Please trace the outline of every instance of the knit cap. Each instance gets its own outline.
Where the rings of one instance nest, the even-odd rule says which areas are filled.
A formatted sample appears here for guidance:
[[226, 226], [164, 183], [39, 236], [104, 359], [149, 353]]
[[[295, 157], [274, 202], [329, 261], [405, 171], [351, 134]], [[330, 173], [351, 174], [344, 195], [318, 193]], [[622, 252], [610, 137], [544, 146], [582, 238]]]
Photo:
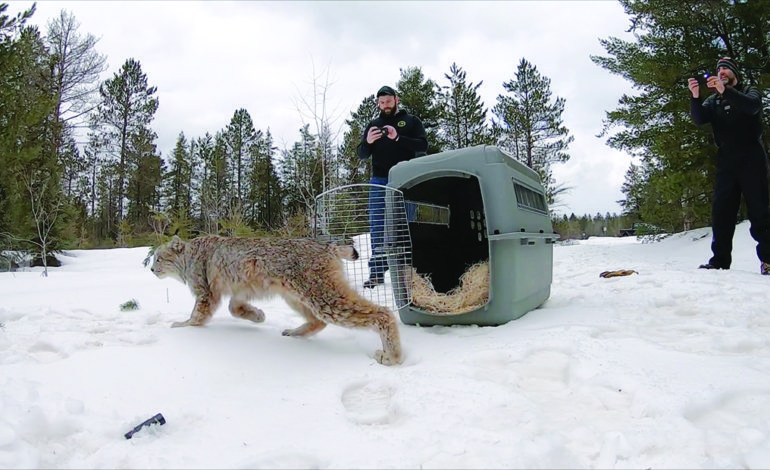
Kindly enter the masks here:
[[740, 72], [736, 63], [732, 58], [728, 57], [724, 57], [718, 60], [717, 66], [717, 70], [720, 67], [725, 67], [729, 69], [733, 72], [738, 80], [740, 76]]
[[389, 86], [382, 86], [378, 91], [376, 95], [376, 97], [385, 96], [396, 96], [396, 93], [394, 89]]

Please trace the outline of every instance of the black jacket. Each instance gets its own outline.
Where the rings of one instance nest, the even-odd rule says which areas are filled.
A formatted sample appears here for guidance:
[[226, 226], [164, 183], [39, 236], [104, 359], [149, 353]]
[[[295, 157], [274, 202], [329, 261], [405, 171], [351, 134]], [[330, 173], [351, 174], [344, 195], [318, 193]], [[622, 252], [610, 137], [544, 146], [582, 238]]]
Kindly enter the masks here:
[[[415, 116], [407, 114], [404, 110], [400, 110], [391, 116], [386, 116], [381, 113], [379, 117], [369, 123], [363, 133], [361, 142], [356, 149], [359, 159], [367, 159], [372, 156], [372, 176], [387, 178], [390, 169], [399, 162], [409, 160], [426, 154], [428, 145], [424, 127], [420, 119]], [[396, 129], [398, 136], [398, 141], [384, 137], [377, 140], [371, 145], [366, 142], [366, 136], [370, 128], [383, 126], [390, 125]]]
[[717, 168], [733, 168], [754, 163], [766, 166], [767, 159], [762, 139], [763, 128], [761, 111], [762, 107], [762, 96], [758, 89], [751, 87], [743, 88], [740, 84], [735, 87], [727, 87], [722, 95], [714, 94], [705, 99], [701, 104], [700, 98], [691, 98], [691, 113], [695, 122], [699, 126], [708, 123], [712, 126], [715, 142], [718, 147], [717, 162]]

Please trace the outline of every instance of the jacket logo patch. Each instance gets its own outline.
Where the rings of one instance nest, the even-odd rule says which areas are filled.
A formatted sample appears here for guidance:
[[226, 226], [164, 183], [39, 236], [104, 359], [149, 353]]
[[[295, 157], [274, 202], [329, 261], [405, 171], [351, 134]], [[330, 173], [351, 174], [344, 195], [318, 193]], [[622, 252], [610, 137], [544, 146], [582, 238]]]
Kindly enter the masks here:
[[406, 126], [406, 122], [404, 121], [399, 121], [397, 124], [398, 127], [404, 127]]

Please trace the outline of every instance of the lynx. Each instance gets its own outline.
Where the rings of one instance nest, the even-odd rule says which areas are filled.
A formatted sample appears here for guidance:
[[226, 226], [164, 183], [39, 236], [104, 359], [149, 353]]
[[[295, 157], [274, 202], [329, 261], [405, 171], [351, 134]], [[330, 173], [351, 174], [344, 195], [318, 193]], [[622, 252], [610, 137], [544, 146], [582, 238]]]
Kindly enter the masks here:
[[345, 279], [341, 259], [355, 260], [359, 256], [354, 247], [320, 243], [312, 239], [255, 239], [232, 237], [204, 236], [186, 242], [175, 235], [168, 243], [156, 249], [151, 270], [158, 278], [173, 277], [188, 285], [197, 300], [190, 317], [187, 321], [173, 323], [172, 327], [204, 325], [212, 316], [223, 296], [230, 296], [229, 309], [233, 316], [259, 323], [264, 321], [265, 315], [263, 311], [249, 304], [249, 300], [279, 295], [306, 320], [299, 328], [283, 330], [283, 336], [309, 336], [321, 331], [328, 323], [351, 328], [364, 328], [376, 330], [381, 338], [383, 350], [376, 351], [375, 360], [384, 365], [400, 364], [402, 358], [399, 334], [395, 318], [388, 309], [374, 304], [358, 295]]

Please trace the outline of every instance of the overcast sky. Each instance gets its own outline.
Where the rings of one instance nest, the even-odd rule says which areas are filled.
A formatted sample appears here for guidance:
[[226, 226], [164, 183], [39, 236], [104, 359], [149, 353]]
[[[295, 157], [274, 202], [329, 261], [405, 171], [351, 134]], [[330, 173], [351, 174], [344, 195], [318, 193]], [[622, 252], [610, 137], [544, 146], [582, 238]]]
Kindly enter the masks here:
[[[107, 56], [109, 68], [102, 79], [112, 78], [128, 58], [139, 60], [151, 86], [157, 86], [160, 105], [151, 127], [158, 133], [158, 151], [169, 156], [181, 131], [188, 139], [223, 130], [236, 110], [245, 107], [258, 129], [271, 131], [279, 148], [290, 147], [299, 137], [299, 128], [310, 119], [301, 102], [311, 96], [314, 75], [320, 84], [328, 83], [327, 98], [328, 112], [340, 129], [351, 111], [383, 84], [396, 85], [402, 68], [417, 66], [430, 78], [442, 85], [453, 61], [466, 71], [469, 82], [482, 82], [479, 92], [490, 110], [503, 90], [502, 83], [512, 80], [521, 57], [528, 60], [550, 79], [553, 95], [566, 98], [565, 124], [576, 138], [569, 150], [571, 161], [553, 166], [557, 182], [573, 187], [556, 210], [568, 214], [620, 213], [621, 185], [631, 157], [609, 148], [599, 135], [606, 112], [615, 109], [622, 94], [633, 92], [631, 84], [595, 65], [589, 55], [607, 55], [598, 39], [613, 37], [628, 38], [629, 18], [615, 0], [596, 1], [391, 2], [143, 1], [39, 1], [31, 23], [44, 26], [63, 9], [72, 12], [81, 25], [78, 32], [98, 37], [97, 51]], [[11, 14], [31, 6], [32, 2], [11, 1]]]

